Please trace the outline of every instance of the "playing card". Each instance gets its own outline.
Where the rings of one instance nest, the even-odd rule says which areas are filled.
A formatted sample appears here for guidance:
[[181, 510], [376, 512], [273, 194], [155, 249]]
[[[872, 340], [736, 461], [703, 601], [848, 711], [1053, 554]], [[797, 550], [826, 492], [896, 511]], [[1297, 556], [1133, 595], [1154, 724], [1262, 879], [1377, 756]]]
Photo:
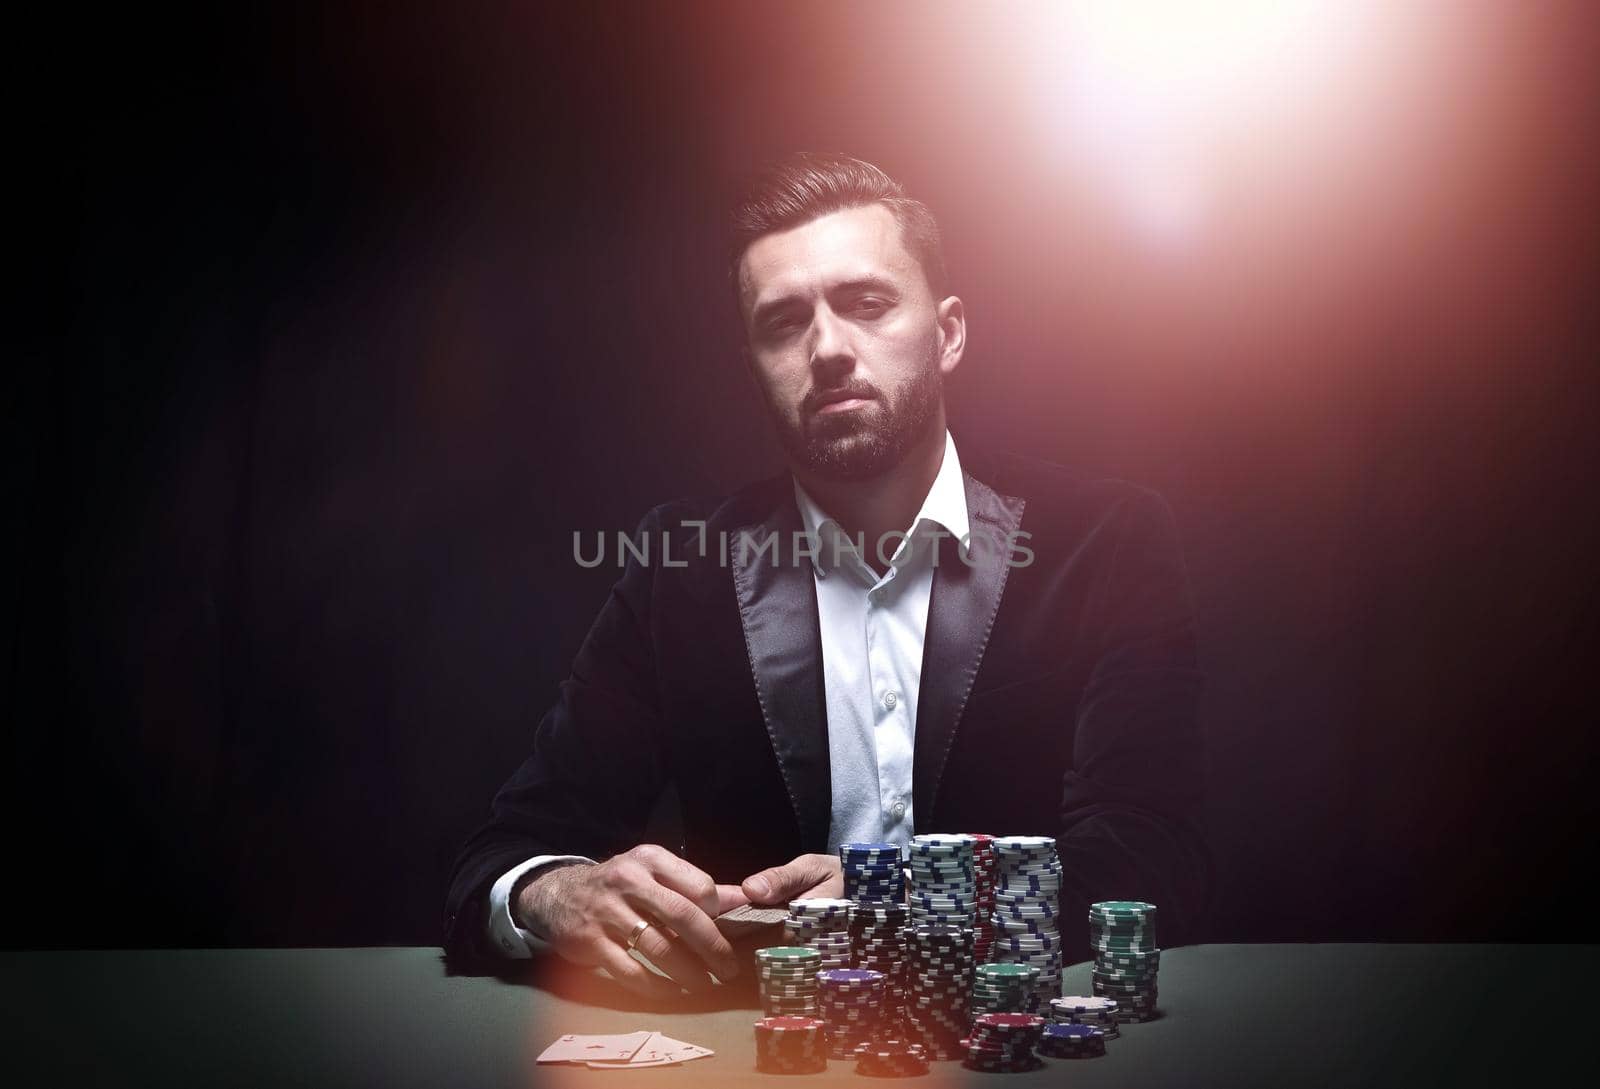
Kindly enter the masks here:
[[710, 1049], [670, 1038], [658, 1033], [652, 1033], [649, 1038], [629, 1060], [589, 1060], [585, 1065], [595, 1069], [630, 1069], [639, 1067], [671, 1065], [713, 1055]]
[[658, 1035], [652, 1042], [663, 1049], [664, 1053], [670, 1055], [674, 1061], [682, 1062], [713, 1055], [713, 1050], [694, 1044], [675, 1040]]
[[598, 1061], [613, 1062], [630, 1060], [653, 1035], [647, 1031], [618, 1035], [563, 1035], [536, 1058], [538, 1063], [581, 1062]]
[[731, 909], [716, 918], [715, 923], [721, 932], [730, 938], [759, 931], [771, 926], [782, 924], [787, 917], [788, 912], [786, 907], [762, 907], [746, 904]]

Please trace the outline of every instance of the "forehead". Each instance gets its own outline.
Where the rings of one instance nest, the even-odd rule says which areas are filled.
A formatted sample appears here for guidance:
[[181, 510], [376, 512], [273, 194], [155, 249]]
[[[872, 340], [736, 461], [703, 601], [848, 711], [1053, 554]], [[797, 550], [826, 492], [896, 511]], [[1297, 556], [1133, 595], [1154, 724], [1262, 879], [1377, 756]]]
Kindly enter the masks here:
[[909, 290], [921, 280], [920, 266], [905, 247], [900, 226], [893, 213], [880, 203], [835, 211], [787, 230], [764, 235], [748, 246], [741, 263], [741, 296], [748, 308], [771, 298], [825, 291], [830, 285], [870, 275], [901, 283]]

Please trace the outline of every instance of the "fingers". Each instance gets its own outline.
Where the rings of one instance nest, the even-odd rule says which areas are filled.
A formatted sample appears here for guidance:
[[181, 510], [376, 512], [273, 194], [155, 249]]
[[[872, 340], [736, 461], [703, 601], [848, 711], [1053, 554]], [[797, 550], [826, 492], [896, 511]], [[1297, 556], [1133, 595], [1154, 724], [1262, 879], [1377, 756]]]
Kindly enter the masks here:
[[684, 859], [663, 848], [650, 846], [638, 849], [640, 858], [660, 883], [699, 907], [702, 912], [708, 915], [717, 915], [718, 902], [717, 887], [710, 876]]
[[741, 889], [731, 886], [718, 887], [706, 873], [661, 847], [645, 844], [569, 876], [562, 891], [560, 912], [551, 912], [550, 941], [567, 960], [606, 967], [628, 989], [643, 995], [679, 994], [678, 987], [651, 972], [628, 954], [627, 941], [641, 919], [652, 924], [634, 940], [640, 955], [685, 988], [696, 991], [709, 985], [707, 969], [726, 981], [739, 974], [735, 950], [713, 922], [716, 915], [747, 900]]
[[649, 999], [666, 1000], [677, 998], [681, 990], [675, 982], [660, 977], [630, 956], [625, 946], [603, 941], [595, 950], [599, 966], [604, 968], [618, 983], [631, 992]]
[[800, 899], [820, 898], [837, 899], [842, 898], [843, 888], [842, 879], [831, 878], [799, 893], [793, 898]]
[[717, 885], [718, 905], [716, 915], [721, 915], [737, 907], [744, 906], [750, 902], [749, 897], [745, 894], [740, 886], [732, 885]]
[[[632, 891], [633, 902], [641, 911], [665, 924], [676, 934], [681, 942], [721, 979], [728, 980], [738, 975], [737, 961], [731, 945], [716, 927], [712, 917], [698, 906], [671, 889], [661, 885], [644, 885]], [[655, 961], [676, 978], [684, 978], [666, 964]], [[695, 969], [703, 980], [703, 968], [697, 965]], [[646, 954], [655, 960], [654, 955], [647, 950]]]
[[[797, 898], [802, 894], [818, 887], [827, 887], [828, 882], [840, 874], [838, 859], [834, 856], [818, 854], [801, 855], [788, 863], [761, 871], [745, 879], [740, 888], [752, 902], [771, 905]], [[838, 892], [843, 890], [842, 877], [838, 877]]]
[[691, 993], [699, 993], [709, 989], [712, 985], [706, 966], [671, 930], [661, 925], [652, 925], [639, 936], [635, 946], [637, 952]]

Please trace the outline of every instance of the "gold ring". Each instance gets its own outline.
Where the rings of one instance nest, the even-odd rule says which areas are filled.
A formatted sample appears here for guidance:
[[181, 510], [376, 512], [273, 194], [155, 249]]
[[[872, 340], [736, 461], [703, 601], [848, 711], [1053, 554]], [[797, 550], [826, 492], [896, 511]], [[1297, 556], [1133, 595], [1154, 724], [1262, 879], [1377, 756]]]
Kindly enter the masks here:
[[645, 920], [641, 919], [634, 926], [631, 931], [627, 940], [627, 946], [630, 950], [637, 948], [637, 944], [644, 931], [649, 928], [652, 924]]

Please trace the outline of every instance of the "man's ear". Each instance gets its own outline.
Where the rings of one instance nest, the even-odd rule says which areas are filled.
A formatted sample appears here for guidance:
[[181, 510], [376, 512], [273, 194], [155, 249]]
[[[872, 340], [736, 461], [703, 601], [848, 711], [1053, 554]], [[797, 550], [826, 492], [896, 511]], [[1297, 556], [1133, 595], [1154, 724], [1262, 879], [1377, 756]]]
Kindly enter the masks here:
[[940, 354], [939, 368], [943, 376], [949, 377], [960, 364], [966, 345], [966, 328], [963, 303], [958, 296], [950, 296], [938, 304], [939, 323], [943, 339], [943, 346]]

